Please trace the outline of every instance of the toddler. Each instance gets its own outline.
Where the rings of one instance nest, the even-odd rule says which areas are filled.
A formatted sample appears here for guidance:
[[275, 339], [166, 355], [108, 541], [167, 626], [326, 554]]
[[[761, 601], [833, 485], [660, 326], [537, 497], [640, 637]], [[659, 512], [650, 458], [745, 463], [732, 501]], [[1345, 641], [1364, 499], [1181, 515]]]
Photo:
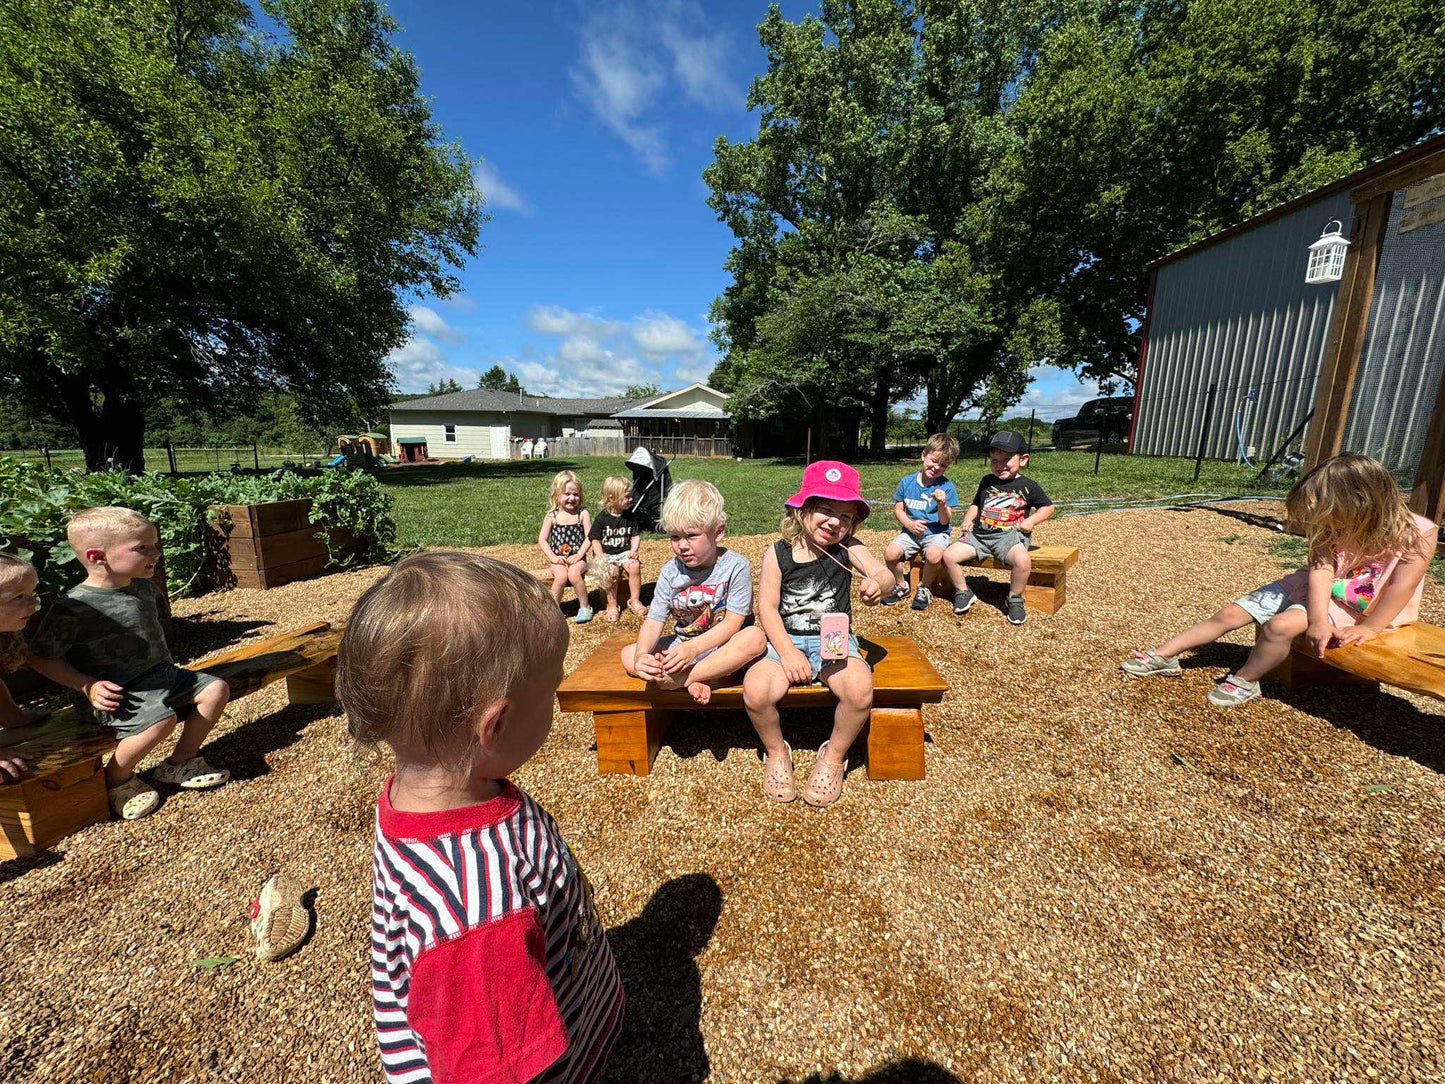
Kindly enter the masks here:
[[[721, 493], [709, 482], [688, 479], [675, 487], [664, 501], [660, 519], [662, 529], [669, 534], [675, 557], [660, 569], [651, 606], [635, 643], [622, 649], [622, 665], [630, 674], [669, 689], [685, 687], [700, 705], [711, 699], [711, 682], [733, 673], [765, 652], [766, 639], [761, 630], [750, 624], [752, 607], [751, 569], [747, 560], [734, 551], [721, 547], [726, 519]], [[662, 634], [669, 615], [673, 617], [674, 631], [669, 637]]]
[[1253, 591], [1152, 650], [1136, 652], [1120, 666], [1130, 676], [1181, 675], [1178, 655], [1252, 623], [1260, 626], [1257, 640], [1245, 664], [1208, 693], [1209, 702], [1228, 708], [1258, 697], [1260, 679], [1288, 656], [1292, 641], [1302, 633], [1317, 658], [1329, 648], [1367, 642], [1386, 630], [1417, 619], [1425, 571], [1436, 550], [1438, 527], [1427, 518], [1411, 513], [1390, 472], [1380, 462], [1360, 454], [1342, 454], [1325, 461], [1299, 479], [1286, 497], [1286, 515], [1291, 524], [1302, 529], [1309, 544], [1309, 565]]
[[82, 510], [69, 520], [66, 539], [86, 571], [86, 578], [52, 603], [30, 643], [30, 665], [50, 679], [79, 693], [96, 712], [99, 724], [115, 729], [119, 742], [104, 771], [112, 813], [128, 821], [150, 814], [160, 802], [157, 792], [134, 774], [138, 763], [178, 726], [178, 709], [186, 709], [180, 736], [170, 756], [152, 769], [152, 779], [188, 789], [211, 788], [228, 782], [229, 771], [212, 767], [199, 753], [201, 745], [219, 720], [230, 695], [227, 684], [213, 675], [176, 666], [164, 638], [152, 577], [161, 554], [156, 526], [132, 509], [106, 506]]
[[897, 587], [882, 599], [883, 605], [891, 605], [908, 597], [909, 563], [914, 556], [922, 554], [924, 564], [912, 604], [914, 610], [925, 610], [933, 597], [928, 586], [939, 571], [944, 555], [950, 544], [951, 508], [957, 501], [956, 489], [944, 474], [957, 459], [959, 448], [955, 438], [947, 434], [933, 434], [928, 439], [921, 454], [922, 469], [901, 479], [894, 492], [894, 515], [903, 529], [885, 548], [884, 559], [893, 573]]
[[377, 1039], [386, 1081], [591, 1081], [600, 1070], [618, 1034], [623, 1014], [623, 988], [590, 888], [551, 816], [507, 778], [535, 755], [549, 733], [568, 640], [567, 624], [536, 578], [506, 563], [475, 555], [436, 551], [407, 557], [364, 593], [351, 613], [338, 653], [337, 693], [354, 739], [389, 746], [396, 763], [377, 800], [371, 937], [371, 993]]
[[[0, 676], [16, 671], [26, 663], [27, 652], [22, 632], [39, 604], [35, 593], [38, 582], [36, 571], [29, 562], [13, 554], [0, 552]], [[16, 705], [4, 682], [0, 679], [0, 729], [25, 725], [30, 720]], [[30, 767], [28, 758], [0, 747], [0, 781], [17, 778]]]
[[1033, 530], [1055, 512], [1052, 501], [1036, 482], [1020, 473], [1030, 458], [1024, 438], [1017, 432], [1006, 430], [993, 434], [988, 445], [991, 473], [984, 476], [963, 519], [961, 537], [945, 552], [944, 563], [954, 589], [954, 614], [964, 615], [976, 599], [973, 592], [967, 587], [964, 562], [983, 557], [992, 557], [1011, 570], [1006, 619], [1012, 624], [1023, 624], [1026, 618], [1023, 591], [1031, 572], [1029, 548]]
[[893, 576], [852, 533], [870, 511], [860, 494], [858, 472], [846, 464], [822, 460], [806, 467], [799, 491], [786, 500], [781, 529], [783, 537], [765, 552], [761, 576], [759, 618], [768, 640], [766, 658], [750, 667], [744, 679], [744, 702], [765, 749], [763, 791], [771, 799], [786, 803], [798, 797], [789, 745], [781, 737], [778, 705], [791, 685], [821, 680], [838, 699], [832, 734], [819, 750], [802, 792], [805, 802], [820, 807], [833, 803], [841, 793], [846, 753], [870, 717], [874, 680], [850, 628], [846, 644], [827, 645], [844, 657], [824, 660], [819, 627], [824, 614], [851, 615], [851, 579], [860, 573], [859, 598], [873, 606], [895, 585]]
[[585, 580], [585, 565], [590, 525], [589, 515], [584, 506], [583, 488], [577, 475], [572, 470], [561, 470], [553, 477], [549, 494], [549, 505], [538, 536], [538, 544], [550, 562], [553, 579], [551, 590], [554, 600], [560, 605], [566, 586], [571, 583], [577, 596], [579, 608], [574, 620], [579, 624], [587, 623], [594, 617]]
[[594, 558], [609, 567], [606, 579], [607, 621], [614, 622], [620, 618], [620, 581], [622, 573], [626, 575], [630, 591], [629, 611], [645, 617], [647, 611], [640, 601], [641, 582], [640, 535], [637, 523], [629, 514], [632, 496], [631, 484], [624, 477], [613, 475], [604, 480], [601, 492], [602, 511], [593, 522], [588, 537]]

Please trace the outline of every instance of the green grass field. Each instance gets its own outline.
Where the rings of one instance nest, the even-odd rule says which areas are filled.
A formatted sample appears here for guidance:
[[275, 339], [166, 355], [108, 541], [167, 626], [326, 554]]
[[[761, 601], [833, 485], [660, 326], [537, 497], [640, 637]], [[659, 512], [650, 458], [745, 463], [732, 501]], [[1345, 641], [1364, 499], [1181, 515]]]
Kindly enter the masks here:
[[[533, 542], [542, 521], [552, 474], [564, 468], [575, 470], [583, 482], [588, 508], [595, 512], [601, 483], [608, 474], [628, 475], [621, 458], [587, 457], [582, 458], [439, 465], [385, 471], [379, 476], [393, 498], [399, 541], [404, 545], [484, 545]], [[1206, 461], [1199, 483], [1192, 483], [1193, 460], [1104, 455], [1099, 475], [1094, 475], [1094, 453], [1042, 451], [1033, 455], [1027, 470], [1064, 510], [1100, 500], [1120, 504], [1187, 493], [1240, 494], [1283, 494], [1283, 488], [1252, 485], [1253, 469]], [[726, 499], [730, 530], [736, 534], [768, 533], [777, 530], [781, 501], [796, 489], [803, 465], [801, 458], [744, 460], [679, 458], [671, 463], [673, 483], [695, 476], [716, 483]], [[876, 502], [874, 515], [885, 514], [898, 480], [917, 464], [915, 459], [858, 462], [864, 496]], [[968, 458], [955, 465], [949, 475], [965, 501], [986, 469], [981, 459]]]

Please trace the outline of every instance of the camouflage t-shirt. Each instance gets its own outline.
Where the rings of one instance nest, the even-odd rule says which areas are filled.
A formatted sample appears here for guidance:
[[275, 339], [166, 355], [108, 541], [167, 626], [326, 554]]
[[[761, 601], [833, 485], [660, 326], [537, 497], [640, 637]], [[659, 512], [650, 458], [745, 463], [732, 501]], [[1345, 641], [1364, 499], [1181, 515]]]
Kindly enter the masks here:
[[43, 658], [62, 658], [84, 675], [123, 684], [171, 658], [160, 621], [156, 589], [151, 579], [136, 578], [124, 587], [102, 588], [79, 584], [54, 601], [30, 641], [31, 652]]

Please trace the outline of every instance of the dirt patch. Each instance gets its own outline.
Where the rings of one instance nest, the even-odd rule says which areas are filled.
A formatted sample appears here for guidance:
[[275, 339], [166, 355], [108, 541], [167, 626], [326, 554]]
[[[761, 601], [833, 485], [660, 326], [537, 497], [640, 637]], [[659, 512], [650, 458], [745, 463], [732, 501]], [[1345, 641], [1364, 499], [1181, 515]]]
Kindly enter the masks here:
[[[1114, 667], [1128, 648], [1150, 645], [1282, 571], [1271, 529], [1207, 511], [1151, 511], [1056, 519], [1040, 541], [1081, 546], [1065, 609], [1013, 629], [1001, 615], [1002, 573], [974, 576], [981, 603], [960, 620], [940, 601], [922, 615], [900, 607], [859, 612], [860, 632], [913, 635], [954, 687], [942, 706], [926, 711], [928, 780], [871, 784], [859, 761], [832, 810], [774, 806], [760, 796], [757, 747], [744, 715], [702, 712], [676, 723], [650, 778], [597, 777], [588, 717], [560, 714], [546, 747], [517, 777], [553, 812], [595, 886], [630, 991], [629, 1028], [606, 1074], [611, 1081], [831, 1082], [1238, 1080], [1437, 1080], [1445, 1076], [1445, 894], [1445, 712], [1425, 698], [1339, 689], [1270, 694], [1229, 714], [1208, 707], [1204, 694], [1248, 649], [1244, 633], [1187, 660], [1181, 680], [1125, 681]], [[237, 778], [215, 794], [172, 794], [149, 821], [91, 827], [39, 859], [0, 865], [1, 1074], [6, 1080], [378, 1081], [366, 983], [372, 804], [387, 764], [355, 749], [328, 708], [290, 708], [273, 688], [229, 710], [210, 754]], [[278, 588], [217, 593], [176, 606], [182, 659], [312, 620], [341, 618], [380, 571], [371, 568]], [[278, 867], [315, 886], [316, 935], [295, 958], [267, 966], [250, 955], [244, 931], [246, 903]], [[802, 773], [827, 731], [827, 716], [785, 718]], [[569, 668], [612, 631], [601, 619], [573, 630]], [[485, 550], [531, 569], [541, 564], [534, 546]], [[1424, 614], [1445, 620], [1445, 588], [1429, 583]], [[756, 565], [771, 537], [734, 540]], [[649, 574], [668, 553], [664, 542], [644, 545]], [[231, 967], [196, 968], [195, 959], [234, 954]]]

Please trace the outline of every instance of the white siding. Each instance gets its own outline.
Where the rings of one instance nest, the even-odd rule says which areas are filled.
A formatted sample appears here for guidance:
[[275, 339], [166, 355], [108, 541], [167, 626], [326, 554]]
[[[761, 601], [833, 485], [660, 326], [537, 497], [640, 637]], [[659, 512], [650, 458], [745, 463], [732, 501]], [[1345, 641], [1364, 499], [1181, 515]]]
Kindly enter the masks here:
[[[428, 453], [432, 458], [457, 459], [470, 455], [480, 458], [507, 458], [510, 427], [508, 415], [499, 413], [392, 410], [390, 428], [392, 448], [396, 448], [401, 437], [420, 437], [426, 439]], [[445, 427], [448, 423], [455, 426], [456, 442], [445, 441]]]
[[669, 411], [689, 409], [712, 409], [720, 411], [726, 411], [727, 395], [705, 388], [694, 388], [664, 397], [647, 405], [643, 409], [663, 411]]

